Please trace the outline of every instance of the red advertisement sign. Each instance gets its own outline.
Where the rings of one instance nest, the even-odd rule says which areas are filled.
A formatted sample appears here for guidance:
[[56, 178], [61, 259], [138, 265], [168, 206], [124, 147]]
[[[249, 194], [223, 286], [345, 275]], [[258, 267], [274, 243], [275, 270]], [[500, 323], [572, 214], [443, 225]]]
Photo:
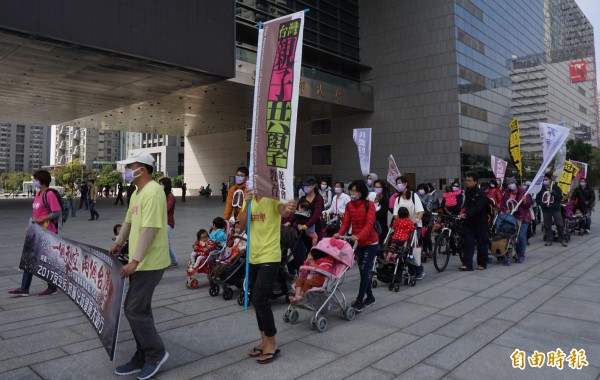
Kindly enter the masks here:
[[571, 83], [581, 82], [587, 80], [587, 63], [584, 59], [583, 61], [570, 62], [570, 69]]

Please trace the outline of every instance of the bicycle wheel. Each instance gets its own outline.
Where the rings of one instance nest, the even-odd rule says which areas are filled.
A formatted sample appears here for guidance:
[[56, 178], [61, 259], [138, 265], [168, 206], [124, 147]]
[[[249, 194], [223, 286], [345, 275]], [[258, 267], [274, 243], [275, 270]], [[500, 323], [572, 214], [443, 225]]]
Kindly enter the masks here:
[[442, 232], [436, 239], [433, 252], [433, 260], [435, 269], [439, 272], [441, 272], [445, 270], [448, 264], [450, 256], [450, 243], [448, 235]]
[[456, 237], [456, 249], [462, 265], [464, 265], [464, 241], [462, 237]]

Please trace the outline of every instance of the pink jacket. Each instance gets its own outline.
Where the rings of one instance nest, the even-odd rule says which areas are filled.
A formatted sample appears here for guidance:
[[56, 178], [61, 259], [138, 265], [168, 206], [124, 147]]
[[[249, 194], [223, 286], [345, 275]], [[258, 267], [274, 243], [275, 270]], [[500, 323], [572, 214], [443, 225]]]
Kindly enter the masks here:
[[445, 206], [447, 207], [456, 206], [457, 204], [457, 198], [460, 194], [461, 196], [462, 190], [460, 189], [454, 192], [447, 192], [443, 193], [443, 197], [445, 201]]

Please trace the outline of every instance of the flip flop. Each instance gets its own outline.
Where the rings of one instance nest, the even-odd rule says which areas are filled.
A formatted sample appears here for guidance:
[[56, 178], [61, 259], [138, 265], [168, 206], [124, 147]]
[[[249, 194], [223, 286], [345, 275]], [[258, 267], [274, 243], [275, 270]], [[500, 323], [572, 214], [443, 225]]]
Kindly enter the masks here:
[[276, 351], [272, 353], [263, 353], [262, 356], [268, 356], [268, 358], [264, 359], [257, 359], [257, 362], [260, 364], [265, 364], [274, 361], [277, 357], [280, 352], [279, 348], [278, 350], [277, 348]]
[[255, 357], [261, 356], [263, 354], [263, 350], [256, 347], [254, 347], [251, 352], [248, 353], [248, 357], [249, 356], [254, 358]]
[[487, 268], [482, 266], [477, 266], [476, 269], [479, 270], [484, 270]]

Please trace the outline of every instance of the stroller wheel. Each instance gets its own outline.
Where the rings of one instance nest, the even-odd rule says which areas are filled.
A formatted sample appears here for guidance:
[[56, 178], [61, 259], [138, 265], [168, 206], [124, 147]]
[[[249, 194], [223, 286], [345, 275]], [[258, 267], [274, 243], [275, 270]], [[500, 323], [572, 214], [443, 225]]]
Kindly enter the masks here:
[[186, 283], [187, 287], [191, 289], [196, 289], [199, 287], [199, 283], [197, 279], [193, 278], [189, 278]]
[[388, 290], [391, 291], [393, 290], [394, 286], [393, 282], [392, 284], [391, 282], [388, 287]]
[[238, 295], [237, 301], [238, 305], [243, 306], [244, 304], [244, 293], [243, 291], [240, 295], [239, 297]]
[[215, 284], [214, 284], [210, 287], [209, 292], [210, 296], [216, 297], [214, 296], [216, 296], [220, 293], [220, 289], [219, 285]]
[[401, 285], [397, 284], [394, 286], [394, 291], [397, 292], [399, 292], [400, 286]]
[[416, 284], [416, 280], [414, 279], [413, 278], [410, 282], [410, 286], [415, 286]]
[[299, 314], [297, 310], [292, 310], [289, 315], [289, 322], [292, 324], [296, 324], [298, 320], [299, 316]]
[[319, 317], [317, 321], [317, 328], [319, 332], [323, 332], [327, 330], [328, 324], [327, 319], [324, 317]]
[[288, 307], [284, 313], [283, 318], [284, 322], [288, 323], [289, 321], [289, 316], [291, 311]]
[[355, 318], [356, 314], [356, 310], [352, 307], [350, 306], [346, 308], [345, 312], [345, 316], [348, 321], [352, 321]]
[[377, 288], [378, 284], [379, 283], [375, 280], [372, 280], [371, 286], [373, 287], [371, 288]]
[[226, 300], [231, 300], [231, 299], [233, 296], [233, 289], [232, 289], [228, 287], [224, 288], [222, 297]]
[[316, 316], [312, 318], [311, 317], [310, 325], [312, 329], [317, 329], [318, 324]]

